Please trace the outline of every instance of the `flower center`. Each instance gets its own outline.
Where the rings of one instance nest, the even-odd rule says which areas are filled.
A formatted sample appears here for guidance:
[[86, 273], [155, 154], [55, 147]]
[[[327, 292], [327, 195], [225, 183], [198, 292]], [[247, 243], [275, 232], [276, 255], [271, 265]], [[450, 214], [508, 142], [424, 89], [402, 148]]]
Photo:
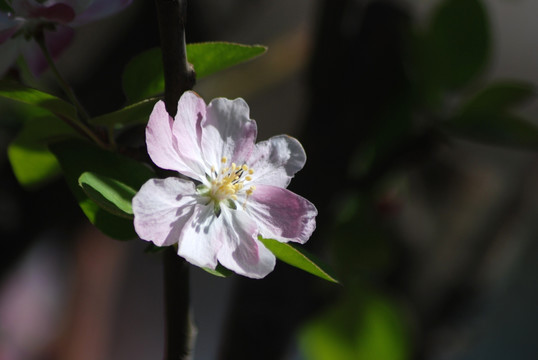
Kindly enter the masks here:
[[244, 191], [247, 198], [251, 195], [255, 189], [255, 186], [250, 186], [245, 191], [245, 182], [248, 182], [252, 180], [251, 175], [255, 172], [245, 164], [239, 166], [232, 162], [230, 166], [226, 166], [227, 158], [223, 157], [221, 160], [221, 169], [218, 173], [213, 165], [211, 169], [211, 184], [209, 192], [209, 196], [217, 203], [224, 200], [238, 200], [238, 194]]

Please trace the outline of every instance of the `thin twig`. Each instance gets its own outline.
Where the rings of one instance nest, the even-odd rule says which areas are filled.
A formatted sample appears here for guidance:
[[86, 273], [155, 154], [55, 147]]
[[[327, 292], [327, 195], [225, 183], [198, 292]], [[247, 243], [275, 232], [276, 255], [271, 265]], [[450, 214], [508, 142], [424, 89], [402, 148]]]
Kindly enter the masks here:
[[80, 131], [102, 148], [108, 148], [108, 145], [104, 143], [98, 135], [93, 132], [87, 124], [90, 117], [81, 105], [72, 89], [59, 72], [46, 45], [43, 32], [36, 34], [35, 39], [39, 46], [43, 54], [59, 85], [69, 100], [76, 109], [79, 117], [79, 121], [68, 121], [64, 118], [61, 118], [65, 121], [72, 127]]

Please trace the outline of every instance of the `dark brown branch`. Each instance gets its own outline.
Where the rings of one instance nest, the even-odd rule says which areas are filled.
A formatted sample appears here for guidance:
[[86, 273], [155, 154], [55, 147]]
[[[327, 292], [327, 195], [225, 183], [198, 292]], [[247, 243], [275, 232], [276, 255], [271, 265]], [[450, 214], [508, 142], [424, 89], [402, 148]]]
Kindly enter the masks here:
[[[193, 87], [195, 82], [195, 74], [187, 59], [185, 34], [186, 0], [155, 0], [159, 25], [165, 83], [165, 91], [164, 98], [167, 111], [173, 118], [176, 114], [178, 101], [182, 94]], [[191, 324], [189, 316], [190, 301], [189, 296], [189, 264], [175, 253], [174, 247], [169, 247], [164, 254], [165, 319], [166, 333], [164, 360], [184, 360], [189, 358], [191, 339]]]
[[178, 100], [185, 91], [192, 89], [195, 83], [195, 73], [191, 66], [187, 60], [186, 48], [185, 29], [187, 2], [186, 0], [156, 0], [156, 4], [161, 42], [165, 82], [165, 96], [166, 109], [171, 116], [175, 116], [177, 109]]

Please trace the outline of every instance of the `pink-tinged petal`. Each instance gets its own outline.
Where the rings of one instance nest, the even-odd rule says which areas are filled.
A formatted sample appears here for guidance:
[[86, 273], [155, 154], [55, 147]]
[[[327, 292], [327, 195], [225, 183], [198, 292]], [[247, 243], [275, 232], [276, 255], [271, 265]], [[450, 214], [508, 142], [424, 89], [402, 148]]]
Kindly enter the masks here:
[[233, 100], [222, 98], [218, 98], [211, 101], [207, 109], [206, 117], [202, 124], [202, 140], [201, 144], [204, 157], [209, 165], [220, 166], [222, 157], [226, 157], [229, 162], [235, 162], [240, 165], [247, 160], [254, 147], [257, 131], [256, 123], [249, 118], [249, 110], [248, 106], [244, 100], [240, 98]]
[[218, 254], [218, 260], [222, 265], [238, 274], [253, 278], [263, 278], [273, 270], [276, 262], [275, 256], [260, 242], [257, 240], [258, 228], [256, 224], [245, 212], [230, 209], [223, 207], [220, 217], [224, 225], [224, 231], [223, 242]]
[[304, 198], [286, 189], [278, 187], [266, 185], [258, 185], [246, 203], [246, 210], [249, 214], [257, 223], [259, 227], [260, 233], [263, 237], [275, 239], [282, 242], [294, 241], [295, 242], [304, 243], [308, 240], [315, 229], [316, 224], [315, 219], [317, 214], [317, 210], [313, 204]]
[[54, 22], [66, 24], [72, 22], [75, 18], [75, 12], [73, 8], [65, 4], [60, 3], [49, 6], [41, 6], [32, 10], [29, 15], [30, 17], [37, 18], [45, 19]]
[[185, 225], [191, 217], [195, 206], [199, 200], [193, 183], [182, 179], [172, 177], [165, 179], [152, 179], [145, 183], [133, 199], [132, 205], [134, 216], [134, 224], [135, 230], [141, 239], [152, 242], [158, 246], [168, 246], [178, 242]]
[[132, 0], [95, 0], [88, 6], [86, 10], [76, 16], [76, 19], [71, 23], [75, 26], [81, 25], [97, 20], [110, 16], [124, 9], [132, 3]]
[[271, 185], [284, 188], [288, 186], [289, 182], [296, 172], [303, 168], [306, 161], [306, 154], [301, 144], [296, 139], [286, 135], [281, 135], [273, 137], [266, 141], [259, 142], [256, 146], [247, 164], [254, 170], [252, 176], [252, 183], [256, 185], [260, 184]]
[[159, 101], [155, 105], [146, 128], [146, 141], [148, 153], [155, 164], [161, 168], [180, 172], [187, 176], [194, 178], [198, 178], [198, 173], [193, 172], [189, 166], [184, 163], [179, 154], [177, 148], [177, 141], [174, 136], [172, 130], [173, 124], [173, 120], [167, 112], [163, 101]]
[[203, 99], [195, 93], [191, 91], [187, 91], [181, 97], [178, 103], [177, 113], [172, 128], [173, 134], [177, 141], [178, 155], [182, 160], [194, 173], [199, 175], [198, 179], [203, 180], [205, 173], [209, 171], [207, 170], [202, 156], [201, 145], [201, 123], [206, 114], [206, 105]]
[[[74, 30], [65, 26], [57, 26], [56, 31], [50, 32], [45, 32], [45, 41], [51, 55], [55, 59], [59, 57], [72, 41], [74, 36]], [[21, 43], [22, 53], [27, 63], [29, 68], [34, 76], [38, 76], [48, 69], [48, 64], [39, 46], [34, 40], [32, 40]]]
[[217, 254], [221, 246], [222, 240], [222, 235], [225, 230], [221, 216], [216, 218], [213, 204], [206, 205], [196, 205], [191, 217], [184, 227], [178, 245], [178, 254], [184, 258], [190, 263], [197, 266], [215, 269], [217, 265]]
[[49, 5], [39, 3], [33, 0], [17, 0], [12, 2], [12, 7], [16, 15], [28, 18], [40, 18], [59, 23], [70, 23], [75, 17], [75, 12], [72, 7], [64, 3], [57, 3]]

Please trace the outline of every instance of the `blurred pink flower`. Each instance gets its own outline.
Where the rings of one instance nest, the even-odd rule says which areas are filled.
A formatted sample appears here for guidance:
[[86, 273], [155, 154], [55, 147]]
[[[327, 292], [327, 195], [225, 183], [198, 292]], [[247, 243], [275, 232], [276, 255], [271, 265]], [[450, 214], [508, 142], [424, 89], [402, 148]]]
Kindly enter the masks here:
[[146, 130], [146, 140], [149, 155], [155, 164], [164, 169], [175, 170], [196, 182], [177, 177], [148, 180], [133, 199], [134, 225], [141, 238], [162, 247], [177, 244], [178, 254], [194, 265], [215, 269], [218, 263], [239, 274], [253, 278], [262, 278], [273, 270], [276, 258], [258, 239], [258, 235], [284, 242], [292, 241], [305, 244], [315, 229], [316, 208], [312, 203], [286, 189], [293, 175], [304, 166], [306, 155], [301, 145], [296, 139], [283, 135], [274, 137], [256, 144], [257, 127], [255, 121], [249, 119], [249, 108], [243, 99], [230, 100], [223, 98], [214, 99], [207, 105], [195, 92], [186, 92], [180, 99], [175, 121], [169, 116], [162, 101], [155, 105]]
[[47, 68], [45, 59], [32, 36], [36, 31], [49, 30], [44, 32], [45, 41], [53, 57], [58, 56], [70, 43], [73, 37], [73, 31], [71, 27], [82, 25], [111, 15], [123, 9], [130, 4], [133, 0], [63, 0], [59, 1], [51, 0], [42, 1], [30, 0], [13, 0], [7, 2], [13, 11], [5, 12], [0, 11], [0, 54], [0, 75], [4, 74], [7, 69], [14, 63], [18, 56], [22, 54], [25, 58], [33, 74], [37, 76]]

